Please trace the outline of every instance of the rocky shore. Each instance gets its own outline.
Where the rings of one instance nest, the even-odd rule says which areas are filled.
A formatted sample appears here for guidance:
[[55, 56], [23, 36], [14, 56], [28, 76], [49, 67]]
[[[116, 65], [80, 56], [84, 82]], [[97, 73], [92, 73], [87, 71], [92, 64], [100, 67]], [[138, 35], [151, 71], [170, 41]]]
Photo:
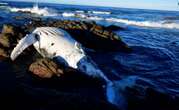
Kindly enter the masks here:
[[[32, 46], [24, 51], [22, 55], [19, 56], [17, 60], [13, 61], [10, 60], [10, 54], [13, 49], [21, 38], [27, 34], [32, 32], [36, 27], [48, 26], [61, 28], [66, 31], [79, 42], [88, 50], [97, 51], [117, 51], [130, 53], [133, 50], [125, 43], [122, 40], [114, 31], [119, 30], [126, 30], [122, 28], [117, 26], [113, 26], [106, 27], [98, 25], [94, 22], [78, 21], [61, 20], [47, 19], [43, 20], [39, 18], [31, 18], [15, 17], [16, 20], [27, 19], [31, 21], [23, 25], [4, 24], [2, 31], [0, 35], [0, 60], [1, 64], [6, 65], [4, 70], [3, 71], [5, 74], [6, 72], [15, 74], [16, 81], [15, 90], [15, 98], [19, 101], [15, 101], [17, 110], [41, 110], [76, 109], [81, 110], [85, 109], [104, 110], [119, 110], [115, 106], [109, 103], [105, 98], [105, 92], [103, 86], [105, 83], [103, 80], [89, 77], [85, 75], [79, 71], [69, 67], [65, 67], [59, 64], [52, 59], [42, 58], [44, 57], [40, 56]], [[125, 92], [128, 104], [127, 109], [132, 110], [149, 110], [153, 109], [162, 110], [179, 110], [179, 97], [172, 97], [150, 88], [144, 90], [143, 88], [135, 87], [126, 87]]]

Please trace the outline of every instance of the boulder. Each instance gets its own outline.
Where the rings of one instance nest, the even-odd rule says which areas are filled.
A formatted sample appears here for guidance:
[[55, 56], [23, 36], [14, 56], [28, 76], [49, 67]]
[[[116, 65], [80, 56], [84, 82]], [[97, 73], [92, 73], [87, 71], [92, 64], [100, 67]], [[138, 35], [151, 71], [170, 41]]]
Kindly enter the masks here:
[[56, 63], [49, 59], [45, 58], [43, 59], [37, 59], [37, 61], [31, 64], [29, 68], [29, 72], [30, 71], [34, 74], [42, 78], [50, 78], [55, 75], [58, 76], [62, 75], [63, 74], [64, 74], [62, 69], [59, 69]]
[[113, 31], [124, 30], [126, 30], [122, 27], [114, 25], [109, 25], [111, 26], [107, 26], [106, 29]]
[[11, 52], [17, 43], [17, 41], [25, 34], [21, 32], [23, 32], [23, 30], [21, 28], [13, 25], [8, 24], [4, 24], [3, 26], [2, 33], [0, 35], [0, 52], [1, 60], [4, 59], [9, 58]]
[[6, 33], [14, 35], [15, 33], [15, 27], [9, 24], [4, 24], [3, 26], [2, 33], [4, 34], [8, 34]]
[[28, 34], [26, 33], [24, 28], [26, 27], [22, 26], [18, 26], [13, 24], [4, 24], [3, 27], [2, 32], [0, 33], [4, 34], [8, 34], [12, 35], [13, 40], [16, 39], [14, 40], [20, 39], [26, 35], [24, 34]]
[[0, 34], [0, 43], [3, 47], [10, 48], [10, 47], [12, 43], [12, 35], [8, 33], [2, 33], [4, 34]]
[[2, 48], [0, 48], [0, 60], [2, 60], [8, 58], [9, 56], [6, 50]]
[[5, 47], [10, 48], [10, 47], [15, 45], [15, 43], [16, 45], [18, 40], [19, 40], [26, 35], [26, 33], [24, 29], [23, 28], [25, 27], [21, 26], [16, 26], [12, 24], [4, 24], [3, 27], [0, 37], [0, 44], [1, 44]]

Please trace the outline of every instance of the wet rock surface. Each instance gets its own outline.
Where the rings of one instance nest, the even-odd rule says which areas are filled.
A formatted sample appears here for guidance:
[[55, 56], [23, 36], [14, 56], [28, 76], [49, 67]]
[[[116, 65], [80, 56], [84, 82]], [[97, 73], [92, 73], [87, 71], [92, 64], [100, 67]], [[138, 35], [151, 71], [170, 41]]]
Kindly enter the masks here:
[[0, 54], [1, 58], [5, 57], [3, 58], [8, 58], [10, 56], [8, 55], [6, 50], [2, 48], [0, 48]]
[[114, 25], [111, 25], [106, 27], [107, 29], [112, 31], [125, 30], [125, 28]]
[[18, 26], [10, 24], [6, 24], [2, 26], [4, 27], [3, 28], [2, 31], [0, 35], [0, 55], [1, 59], [6, 59], [10, 57], [10, 54], [13, 49], [16, 45], [19, 40], [23, 37], [24, 37], [26, 33], [24, 31], [21, 26]]
[[64, 74], [63, 70], [59, 69], [57, 64], [51, 60], [46, 58], [42, 59], [37, 59], [37, 61], [36, 61], [30, 65], [29, 70], [30, 71], [36, 75], [42, 78], [50, 78], [54, 75], [60, 76], [60, 75]]

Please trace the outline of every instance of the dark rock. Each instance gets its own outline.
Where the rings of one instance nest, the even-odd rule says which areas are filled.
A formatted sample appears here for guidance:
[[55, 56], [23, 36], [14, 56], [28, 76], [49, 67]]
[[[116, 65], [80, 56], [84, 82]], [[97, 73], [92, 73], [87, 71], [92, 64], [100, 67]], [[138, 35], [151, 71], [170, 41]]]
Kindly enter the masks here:
[[[17, 109], [21, 110], [22, 109], [32, 110], [40, 108], [46, 110], [57, 109], [75, 109], [73, 108], [80, 110], [84, 109], [109, 110], [118, 110], [115, 106], [107, 102], [104, 95], [104, 91], [102, 87], [105, 83], [103, 81], [89, 77], [83, 73], [82, 73], [77, 70], [68, 67], [64, 68], [63, 66], [59, 65], [58, 66], [51, 60], [45, 58], [43, 59], [36, 57], [32, 50], [28, 52], [30, 54], [24, 55], [14, 62], [9, 65], [13, 65], [13, 71], [15, 72], [16, 76], [16, 96], [15, 94], [16, 99], [15, 103]], [[45, 70], [45, 75], [42, 75], [43, 78], [40, 78], [33, 74], [33, 76], [28, 70], [29, 65], [35, 66], [31, 69], [34, 71], [36, 69], [41, 71]], [[50, 76], [54, 75], [53, 76], [57, 75], [57, 73], [61, 75], [60, 77], [52, 77]], [[35, 59], [35, 63], [31, 63], [34, 61], [31, 59]], [[48, 79], [44, 78], [45, 77], [51, 77]]]
[[[18, 26], [11, 24], [4, 24], [3, 27], [1, 35], [3, 41], [4, 40], [5, 40], [7, 45], [7, 41], [10, 45], [13, 41], [13, 43], [17, 43], [18, 39], [19, 40], [26, 35], [26, 33], [24, 29], [23, 30], [23, 26]], [[9, 46], [8, 44], [7, 46]]]
[[4, 59], [8, 58], [9, 56], [7, 52], [7, 51], [2, 48], [0, 48], [0, 58], [1, 60]]
[[9, 24], [4, 24], [3, 26], [2, 33], [4, 34], [8, 34], [6, 33], [14, 35], [15, 33], [14, 29], [15, 31], [15, 27]]
[[114, 25], [111, 25], [106, 27], [107, 30], [115, 31], [122, 30], [126, 30], [122, 27]]
[[[1, 56], [0, 58], [1, 60], [8, 59], [11, 53], [11, 52], [16, 45], [19, 39], [20, 40], [25, 34], [24, 30], [20, 27], [9, 24], [4, 24], [3, 26], [2, 33], [0, 35], [0, 56]], [[25, 53], [24, 51], [23, 54]]]
[[[40, 108], [46, 110], [71, 109], [76, 109], [80, 110], [84, 109], [105, 110], [118, 110], [115, 106], [111, 104], [106, 101], [104, 91], [102, 87], [102, 85], [106, 83], [105, 82], [90, 77], [74, 69], [66, 67], [66, 68], [60, 65], [58, 69], [61, 69], [60, 73], [64, 74], [59, 77], [53, 77], [49, 79], [40, 79], [42, 78], [32, 76], [25, 71], [20, 73], [16, 79], [17, 80], [16, 87], [16, 109], [23, 109], [32, 110]], [[40, 68], [45, 68], [45, 70], [52, 71], [57, 71], [57, 68], [54, 63], [52, 60], [46, 59], [41, 59], [36, 61], [40, 61]], [[25, 62], [22, 62], [17, 65], [24, 65]], [[48, 63], [50, 62], [51, 64]]]
[[24, 36], [26, 33], [24, 29], [23, 30], [24, 26], [20, 26], [11, 24], [5, 24], [3, 25], [2, 34], [11, 34], [12, 35], [14, 39], [19, 39], [23, 37], [24, 37]]
[[[98, 99], [98, 97], [95, 93], [93, 94], [90, 87], [86, 86], [88, 88], [88, 93], [84, 95], [84, 91], [78, 88], [74, 91], [70, 89], [71, 87], [68, 86], [69, 90], [59, 90], [53, 88], [55, 87], [49, 86], [51, 87], [42, 86], [38, 85], [37, 87], [35, 86], [24, 84], [18, 84], [16, 90], [17, 90], [16, 97], [17, 101], [15, 101], [16, 105], [16, 109], [20, 109], [32, 110], [40, 108], [43, 110], [57, 110], [61, 109], [62, 110], [70, 109], [85, 110], [83, 109], [92, 110], [90, 109], [97, 110], [118, 110], [116, 107], [101, 99]], [[64, 89], [64, 87], [57, 85], [59, 86], [54, 86], [57, 88], [62, 88]], [[66, 82], [62, 82], [58, 84], [62, 84]], [[73, 83], [72, 81], [71, 84]]]
[[64, 74], [63, 71], [64, 70], [59, 69], [56, 63], [49, 59], [45, 58], [43, 59], [37, 59], [37, 61], [31, 64], [29, 68], [29, 72], [30, 71], [34, 74], [42, 78], [50, 78], [54, 75], [59, 76], [62, 74]]
[[[11, 107], [14, 108], [15, 106], [14, 107], [15, 97], [15, 83], [16, 85], [15, 75], [12, 70], [12, 66], [9, 62], [5, 61], [7, 62], [3, 61], [0, 61], [0, 98], [1, 104], [0, 109], [6, 108], [7, 109], [11, 109]], [[12, 105], [10, 106], [6, 106], [8, 105]]]
[[3, 47], [10, 48], [10, 47], [12, 43], [12, 35], [8, 33], [2, 33], [4, 34], [0, 34], [0, 43]]
[[[29, 23], [25, 25], [26, 32], [31, 33], [35, 28], [39, 27], [43, 27], [48, 26], [46, 22], [43, 22], [41, 18], [35, 17], [30, 17], [29, 21], [30, 19], [30, 22]], [[49, 22], [50, 22], [50, 21], [49, 20]]]
[[[13, 71], [19, 72], [16, 75], [16, 109], [23, 109], [32, 110], [40, 108], [46, 110], [57, 109], [76, 109], [81, 110], [87, 108], [85, 109], [108, 110], [118, 110], [115, 106], [111, 104], [106, 101], [104, 91], [102, 87], [105, 83], [105, 82], [98, 79], [92, 78], [82, 73], [77, 70], [67, 67], [66, 68], [60, 65], [57, 66], [52, 60], [46, 59], [47, 58], [37, 60], [38, 58], [36, 57], [35, 63], [31, 63], [28, 61], [35, 58], [31, 58], [29, 57], [34, 57], [34, 54], [30, 53], [29, 54], [22, 57], [17, 60], [13, 64], [15, 70]], [[29, 64], [34, 65], [33, 70], [35, 69], [42, 71], [40, 69], [45, 70], [45, 72], [43, 71], [45, 74], [42, 78], [36, 77], [36, 73], [35, 75], [30, 74], [27, 70]], [[56, 75], [58, 74], [60, 73], [60, 77], [51, 77]], [[50, 77], [52, 78], [47, 79], [43, 77]]]

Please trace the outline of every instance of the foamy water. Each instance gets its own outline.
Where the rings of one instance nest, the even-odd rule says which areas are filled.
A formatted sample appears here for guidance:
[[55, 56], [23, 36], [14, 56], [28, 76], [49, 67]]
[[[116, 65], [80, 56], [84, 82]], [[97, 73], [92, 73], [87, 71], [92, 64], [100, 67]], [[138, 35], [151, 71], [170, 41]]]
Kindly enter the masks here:
[[104, 20], [104, 18], [96, 16], [89, 16], [91, 17], [87, 17], [86, 19], [91, 20]]
[[40, 8], [36, 5], [32, 6], [34, 7], [28, 8], [18, 8], [12, 7], [8, 9], [12, 12], [25, 12], [39, 15], [44, 16], [57, 16], [58, 14], [57, 15], [56, 11], [46, 7], [44, 8]]
[[66, 12], [62, 13], [62, 16], [65, 17], [74, 17], [75, 15], [75, 13], [71, 13]]
[[88, 11], [88, 13], [97, 14], [107, 14], [107, 15], [111, 14], [111, 12], [105, 11]]
[[32, 6], [34, 7], [22, 8], [11, 7], [8, 9], [12, 12], [24, 12], [35, 14], [42, 16], [62, 16], [66, 18], [69, 17], [74, 17], [89, 20], [93, 20], [98, 21], [103, 20], [109, 22], [115, 22], [122, 23], [126, 25], [130, 25], [143, 27], [158, 28], [178, 29], [179, 29], [179, 23], [177, 22], [168, 22], [167, 20], [165, 21], [138, 21], [126, 19], [114, 18], [113, 17], [109, 18], [105, 18], [100, 16], [101, 15], [108, 15], [113, 14], [109, 11], [89, 11], [77, 10], [73, 12], [63, 12], [62, 14], [58, 14], [58, 12], [56, 10], [45, 7], [46, 8], [40, 8], [36, 5]]
[[123, 23], [128, 25], [132, 25], [146, 27], [160, 28], [164, 28], [175, 29], [173, 28], [178, 29], [179, 29], [179, 24], [177, 23], [166, 23], [163, 21], [154, 22], [152, 21], [136, 21], [125, 19], [110, 18], [107, 18], [106, 21], [115, 22]]
[[[104, 20], [108, 22], [115, 22], [122, 23], [128, 25], [138, 26], [143, 27], [158, 28], [162, 28], [175, 29], [179, 29], [179, 23], [177, 22], [168, 22], [167, 20], [161, 21], [138, 21], [125, 19], [115, 18], [104, 18], [97, 15], [104, 14], [109, 14], [110, 12], [109, 13], [105, 12], [102, 12], [88, 11], [89, 12], [87, 13], [83, 12], [85, 11], [76, 11], [74, 12], [66, 12], [62, 13], [62, 16], [65, 17], [76, 17], [88, 20], [92, 20], [97, 21]], [[93, 13], [94, 14], [95, 12], [95, 16], [93, 15], [91, 15], [87, 14], [89, 13]]]

